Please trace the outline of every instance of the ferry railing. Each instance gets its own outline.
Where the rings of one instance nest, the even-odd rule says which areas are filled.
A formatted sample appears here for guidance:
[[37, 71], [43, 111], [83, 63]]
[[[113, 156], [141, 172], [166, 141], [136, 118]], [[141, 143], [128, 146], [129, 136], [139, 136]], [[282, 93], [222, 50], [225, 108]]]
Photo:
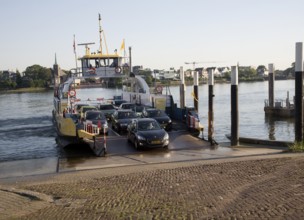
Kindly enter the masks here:
[[93, 121], [86, 120], [88, 121], [84, 121], [84, 130], [89, 133], [94, 134], [99, 134], [99, 127], [96, 125], [91, 122]]
[[[274, 102], [274, 108], [293, 108], [294, 106], [294, 105], [293, 101], [292, 101], [288, 99], [284, 100], [285, 99], [276, 99]], [[269, 100], [267, 99], [264, 100], [265, 107], [270, 107]]]

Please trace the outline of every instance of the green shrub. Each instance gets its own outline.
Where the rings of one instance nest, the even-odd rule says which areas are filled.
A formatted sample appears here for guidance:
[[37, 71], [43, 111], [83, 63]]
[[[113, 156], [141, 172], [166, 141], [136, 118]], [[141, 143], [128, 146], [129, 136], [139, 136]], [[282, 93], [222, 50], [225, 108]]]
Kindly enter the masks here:
[[304, 142], [295, 142], [295, 143], [289, 146], [289, 151], [294, 152], [304, 152]]

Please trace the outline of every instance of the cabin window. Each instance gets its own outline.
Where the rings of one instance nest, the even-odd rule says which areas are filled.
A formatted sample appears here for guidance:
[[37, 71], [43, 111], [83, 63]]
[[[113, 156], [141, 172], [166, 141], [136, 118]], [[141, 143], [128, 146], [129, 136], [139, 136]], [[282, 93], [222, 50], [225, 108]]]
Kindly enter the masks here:
[[86, 68], [90, 68], [95, 67], [95, 68], [102, 67], [117, 67], [119, 66], [119, 62], [118, 58], [104, 58], [102, 59], [83, 59], [82, 62], [82, 67]]
[[110, 67], [118, 67], [118, 58], [113, 58], [115, 59], [110, 59], [110, 63], [111, 63]]
[[82, 62], [82, 67], [86, 67], [85, 68], [89, 67], [89, 60], [87, 59], [83, 59]]

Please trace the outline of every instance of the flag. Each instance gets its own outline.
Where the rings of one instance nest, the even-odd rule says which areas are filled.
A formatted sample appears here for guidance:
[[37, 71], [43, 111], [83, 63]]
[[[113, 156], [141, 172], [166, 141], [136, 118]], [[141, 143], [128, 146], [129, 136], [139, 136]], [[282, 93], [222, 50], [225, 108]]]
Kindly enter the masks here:
[[76, 55], [76, 49], [75, 40], [75, 36], [74, 34], [74, 39], [73, 44], [74, 52]]
[[191, 95], [196, 101], [198, 101], [198, 100], [193, 91], [192, 90]]
[[120, 52], [124, 50], [125, 48], [125, 41], [123, 39], [123, 41], [120, 48]]

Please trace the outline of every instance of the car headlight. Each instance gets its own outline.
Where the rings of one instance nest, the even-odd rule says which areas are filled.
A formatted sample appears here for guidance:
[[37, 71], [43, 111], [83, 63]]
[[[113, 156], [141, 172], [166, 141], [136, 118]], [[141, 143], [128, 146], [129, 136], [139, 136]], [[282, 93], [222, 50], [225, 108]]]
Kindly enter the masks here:
[[138, 135], [137, 138], [139, 140], [144, 140], [142, 141], [146, 140], [146, 138], [140, 135]]
[[166, 133], [163, 139], [166, 140], [170, 139], [169, 138], [169, 137], [168, 133]]
[[168, 123], [172, 123], [172, 122], [171, 118], [168, 122]]

